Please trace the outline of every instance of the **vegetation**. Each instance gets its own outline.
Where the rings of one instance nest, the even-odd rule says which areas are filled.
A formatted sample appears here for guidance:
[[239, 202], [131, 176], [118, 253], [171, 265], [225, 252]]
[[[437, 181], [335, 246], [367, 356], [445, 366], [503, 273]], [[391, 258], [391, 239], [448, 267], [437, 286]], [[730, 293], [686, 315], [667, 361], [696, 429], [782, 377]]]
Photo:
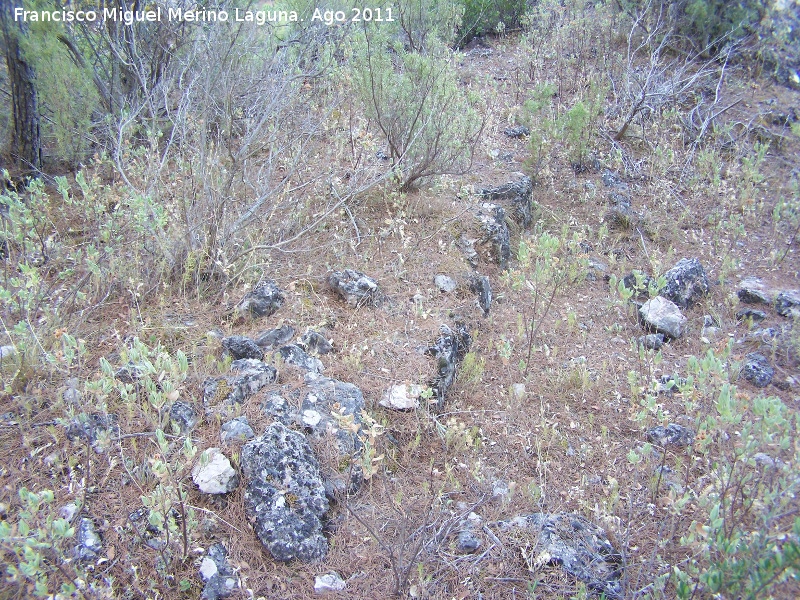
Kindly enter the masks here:
[[[315, 575], [335, 570], [346, 580], [348, 597], [397, 596], [419, 598], [590, 597], [596, 592], [539, 552], [535, 533], [506, 536], [500, 522], [531, 512], [576, 513], [604, 528], [623, 560], [619, 583], [623, 598], [789, 598], [800, 590], [799, 451], [800, 332], [796, 320], [764, 305], [765, 322], [741, 315], [737, 281], [757, 274], [773, 290], [798, 289], [800, 226], [798, 91], [769, 61], [795, 38], [774, 23], [797, 23], [779, 4], [719, 1], [400, 0], [353, 21], [352, 5], [336, 0], [321, 21], [307, 0], [277, 0], [269, 11], [297, 11], [297, 22], [23, 22], [0, 8], [0, 138], [4, 169], [0, 189], [0, 481], [0, 598], [200, 597], [203, 584], [197, 572], [205, 548], [222, 540], [240, 585], [232, 597], [310, 597]], [[221, 416], [203, 404], [204, 381], [228, 371], [218, 335], [249, 335], [287, 324], [325, 332], [337, 351], [321, 357], [327, 376], [358, 385], [368, 402], [359, 418], [334, 412], [338, 426], [358, 437], [358, 454], [332, 459], [334, 444], [314, 446], [324, 468], [362, 472], [361, 490], [337, 490], [326, 531], [331, 551], [320, 565], [278, 563], [259, 545], [242, 512], [242, 489], [216, 499], [199, 492], [188, 475], [220, 441]], [[699, 257], [711, 280], [711, 293], [686, 311], [687, 335], [653, 350], [645, 346], [636, 304], [664, 290], [663, 273], [684, 257]], [[474, 215], [495, 186], [518, 178], [531, 177], [536, 208], [531, 225], [510, 224], [514, 209], [501, 194], [491, 201], [506, 207], [513, 253], [507, 271], [467, 250], [485, 241]], [[433, 409], [433, 362], [421, 353], [453, 321], [464, 321], [472, 338], [441, 411]], [[354, 311], [319, 285], [331, 269], [355, 268], [377, 278], [388, 302]], [[263, 279], [274, 279], [287, 297], [277, 314], [255, 321], [236, 318], [235, 303]], [[280, 363], [278, 382], [229, 411], [247, 417], [257, 435], [273, 421], [260, 407], [269, 392], [291, 393], [304, 379], [291, 365]], [[378, 404], [389, 386], [402, 381], [419, 388], [419, 408], [400, 413]], [[773, 385], [756, 388], [741, 375], [748, 353], [760, 352], [774, 369]], [[659, 446], [646, 432], [675, 422], [693, 430], [692, 444]], [[95, 559], [75, 553], [83, 518], [93, 522], [104, 548]], [[481, 310], [470, 291], [473, 259], [494, 288], [491, 309]], [[195, 407], [199, 424], [185, 431], [169, 415], [177, 400]], [[262, 3], [235, 0], [210, 3], [208, 10], [263, 10]], [[461, 278], [452, 293], [433, 286], [438, 272]], [[52, 0], [24, 0], [28, 11], [62, 7]], [[458, 534], [467, 529], [481, 544], [465, 552]], [[238, 470], [239, 444], [222, 448]], [[609, 207], [629, 211], [615, 221]], [[633, 271], [633, 289], [621, 283]]]

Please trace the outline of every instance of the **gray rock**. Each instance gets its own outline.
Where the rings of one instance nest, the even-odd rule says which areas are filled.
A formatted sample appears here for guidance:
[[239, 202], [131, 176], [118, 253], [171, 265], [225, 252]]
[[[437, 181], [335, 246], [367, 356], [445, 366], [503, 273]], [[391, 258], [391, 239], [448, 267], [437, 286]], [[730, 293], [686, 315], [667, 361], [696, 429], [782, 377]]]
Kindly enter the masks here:
[[687, 385], [687, 379], [674, 375], [663, 375], [657, 383], [656, 390], [657, 394], [664, 394], [671, 395], [678, 390], [678, 388]]
[[779, 293], [776, 298], [775, 303], [776, 312], [783, 317], [800, 318], [800, 290], [787, 290]]
[[273, 349], [285, 344], [291, 340], [295, 334], [295, 330], [292, 326], [287, 324], [279, 328], [266, 331], [258, 335], [254, 341], [260, 347], [265, 350]]
[[287, 426], [296, 420], [296, 411], [293, 411], [289, 402], [279, 393], [270, 393], [264, 401], [261, 406], [262, 411], [276, 420]]
[[627, 189], [629, 185], [621, 180], [623, 179], [616, 173], [607, 169], [603, 171], [601, 177], [604, 185], [610, 188]]
[[241, 456], [241, 464], [248, 484], [244, 496], [246, 514], [253, 527], [258, 538], [276, 560], [285, 561], [297, 559], [308, 562], [321, 560], [327, 555], [328, 545], [323, 533], [322, 520], [329, 507], [318, 464], [308, 443], [302, 434], [291, 430], [279, 423], [273, 423], [264, 434], [244, 446]]
[[231, 364], [232, 375], [207, 379], [204, 383], [203, 403], [208, 411], [224, 402], [230, 404], [241, 403], [250, 396], [277, 379], [277, 372], [274, 367], [255, 359], [240, 359]]
[[770, 365], [766, 357], [759, 353], [751, 353], [746, 355], [744, 364], [742, 368], [740, 376], [751, 383], [756, 387], [766, 387], [771, 383], [774, 376], [774, 370]]
[[749, 304], [773, 304], [772, 295], [760, 279], [753, 277], [749, 277], [742, 280], [739, 285], [739, 289], [736, 294], [741, 302]]
[[439, 290], [444, 293], [451, 293], [456, 290], [457, 285], [456, 281], [450, 277], [446, 275], [442, 274], [437, 274], [434, 278], [434, 283]]
[[285, 302], [285, 296], [274, 281], [270, 280], [264, 280], [258, 284], [252, 291], [248, 292], [236, 306], [234, 310], [241, 315], [249, 315], [253, 317], [263, 317], [270, 316], [276, 312]]
[[316, 331], [310, 330], [303, 334], [297, 344], [301, 348], [308, 353], [314, 355], [322, 355], [330, 353], [333, 349], [331, 343], [320, 333]]
[[480, 225], [483, 237], [479, 242], [484, 249], [489, 260], [499, 265], [502, 269], [506, 269], [511, 256], [509, 231], [505, 219], [505, 210], [499, 205], [483, 203], [475, 217]]
[[463, 234], [461, 234], [456, 242], [456, 244], [463, 253], [467, 261], [473, 268], [477, 268], [479, 261], [479, 255], [475, 248], [475, 243], [479, 240], [470, 238]]
[[246, 336], [228, 336], [222, 340], [222, 345], [230, 354], [234, 360], [245, 359], [249, 359], [262, 360], [264, 356], [263, 350], [251, 339]]
[[76, 405], [81, 403], [82, 395], [79, 389], [79, 380], [76, 378], [69, 378], [66, 382], [66, 388], [62, 393], [63, 400], [68, 404]]
[[355, 307], [366, 306], [376, 306], [381, 303], [383, 297], [378, 284], [375, 280], [359, 271], [348, 269], [332, 272], [328, 277], [328, 283], [335, 292], [351, 306]]
[[737, 311], [736, 316], [737, 320], [740, 321], [750, 320], [753, 322], [759, 322], [764, 320], [767, 318], [767, 314], [763, 311], [750, 308], [745, 308]]
[[230, 492], [238, 486], [239, 480], [238, 474], [232, 467], [228, 458], [217, 448], [209, 448], [203, 452], [198, 462], [192, 470], [192, 479], [201, 492], [208, 494], [224, 494]]
[[70, 420], [65, 427], [65, 431], [67, 438], [74, 442], [82, 441], [89, 443], [96, 453], [101, 454], [105, 451], [106, 447], [101, 441], [112, 436], [119, 436], [120, 433], [117, 416], [113, 414], [94, 413], [90, 414], [82, 413]]
[[238, 581], [234, 571], [227, 561], [227, 550], [222, 543], [217, 543], [208, 548], [206, 555], [202, 560], [199, 571], [205, 585], [201, 595], [203, 600], [217, 600], [230, 596], [238, 585]]
[[655, 350], [659, 350], [663, 346], [664, 340], [664, 335], [661, 333], [656, 333], [639, 337], [637, 341], [638, 341], [639, 345], [643, 346], [647, 349]]
[[653, 427], [647, 431], [647, 438], [649, 442], [661, 446], [671, 445], [681, 447], [690, 446], [694, 441], [694, 432], [690, 429], [675, 423], [669, 423], [666, 427], [662, 426]]
[[323, 575], [315, 576], [314, 590], [315, 594], [325, 594], [329, 592], [335, 592], [344, 590], [346, 587], [346, 582], [335, 572], [331, 572]]
[[436, 373], [430, 384], [434, 391], [434, 395], [437, 400], [437, 408], [441, 409], [444, 405], [447, 393], [453, 384], [458, 365], [469, 350], [471, 338], [464, 324], [456, 322], [454, 331], [445, 324], [440, 327], [441, 335], [434, 345], [425, 352], [436, 359]]
[[467, 529], [459, 532], [456, 545], [457, 551], [464, 554], [475, 552], [481, 545], [481, 540], [471, 530]]
[[103, 549], [102, 542], [95, 529], [94, 523], [92, 519], [84, 517], [80, 519], [76, 532], [76, 537], [75, 556], [78, 561], [89, 561], [98, 558]]
[[176, 425], [181, 434], [185, 434], [192, 430], [196, 425], [198, 421], [198, 416], [196, 411], [192, 405], [186, 402], [178, 400], [173, 403], [169, 412], [170, 421]]
[[227, 422], [222, 425], [220, 437], [223, 444], [228, 444], [232, 442], [239, 441], [243, 442], [254, 438], [255, 434], [249, 423], [247, 417], [242, 416], [233, 419]]
[[491, 285], [489, 277], [476, 274], [470, 279], [470, 290], [476, 294], [479, 305], [484, 312], [484, 316], [488, 316], [493, 298]]
[[513, 139], [517, 139], [522, 138], [528, 136], [530, 132], [529, 128], [523, 125], [507, 128], [504, 130], [504, 134], [508, 137]]
[[485, 189], [480, 192], [481, 196], [491, 201], [496, 201], [500, 200], [508, 202], [511, 216], [514, 221], [522, 227], [526, 227], [530, 226], [533, 220], [533, 209], [532, 196], [533, 184], [531, 178], [524, 176], [518, 180], [507, 183], [497, 187]]
[[321, 373], [325, 370], [322, 362], [317, 358], [309, 355], [300, 347], [292, 344], [280, 348], [275, 354], [280, 356], [284, 363], [295, 366], [306, 371], [317, 373]]
[[420, 397], [425, 388], [423, 386], [415, 384], [401, 384], [390, 386], [379, 403], [382, 406], [396, 410], [412, 410], [420, 407]]
[[697, 258], [680, 260], [675, 266], [664, 274], [667, 283], [660, 294], [682, 308], [688, 308], [692, 306], [709, 291], [709, 284], [705, 271]]
[[624, 229], [628, 229], [635, 226], [641, 219], [641, 215], [632, 209], [631, 205], [628, 199], [615, 194], [612, 199], [612, 203], [608, 210], [605, 214], [603, 220], [613, 227]]
[[646, 328], [662, 334], [671, 339], [676, 339], [681, 337], [685, 331], [687, 319], [673, 302], [661, 296], [656, 297], [644, 303], [639, 310], [639, 314]]
[[620, 598], [622, 594], [622, 586], [620, 581], [622, 574], [622, 556], [613, 546], [604, 530], [577, 514], [561, 513], [535, 513], [530, 515], [517, 517], [510, 521], [500, 523], [505, 530], [513, 527], [529, 529], [536, 535], [535, 548], [531, 550], [533, 566], [559, 565], [570, 574], [586, 584], [589, 590], [603, 594], [608, 598]]
[[306, 378], [307, 392], [301, 401], [300, 416], [303, 425], [318, 439], [331, 434], [338, 440], [339, 451], [343, 455], [350, 455], [359, 450], [362, 445], [356, 433], [349, 429], [345, 431], [333, 415], [334, 410], [341, 417], [351, 417], [354, 425], [361, 424], [361, 414], [365, 405], [363, 393], [357, 386], [334, 379], [319, 377], [309, 374]]
[[703, 326], [706, 327], [720, 327], [720, 325], [717, 319], [710, 315], [704, 315], [704, 319]]

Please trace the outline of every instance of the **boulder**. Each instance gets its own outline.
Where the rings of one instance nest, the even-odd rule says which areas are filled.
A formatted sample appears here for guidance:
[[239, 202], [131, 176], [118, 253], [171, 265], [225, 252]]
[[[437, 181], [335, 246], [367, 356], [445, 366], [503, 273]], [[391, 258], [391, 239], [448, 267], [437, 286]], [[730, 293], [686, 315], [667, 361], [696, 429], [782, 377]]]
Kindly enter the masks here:
[[682, 308], [688, 308], [692, 306], [702, 297], [709, 293], [709, 284], [705, 271], [698, 259], [694, 258], [690, 259], [683, 258], [675, 266], [664, 274], [666, 284], [659, 294]]
[[259, 540], [276, 560], [287, 562], [294, 559], [309, 562], [321, 560], [327, 555], [328, 544], [323, 534], [323, 519], [329, 507], [318, 463], [305, 437], [300, 433], [289, 429], [281, 423], [273, 423], [264, 434], [246, 444], [242, 450], [241, 463], [247, 482], [247, 486], [244, 497], [246, 514]]
[[291, 340], [295, 333], [295, 329], [290, 325], [288, 324], [281, 327], [263, 332], [256, 337], [254, 341], [261, 348], [265, 350], [273, 349], [285, 344]]
[[776, 298], [775, 303], [776, 312], [783, 317], [796, 318], [800, 318], [800, 290], [787, 290], [779, 293]]
[[533, 183], [530, 177], [525, 176], [518, 180], [504, 184], [498, 187], [485, 189], [480, 192], [481, 196], [493, 202], [500, 200], [505, 201], [509, 204], [510, 213], [512, 218], [520, 227], [529, 227], [533, 221], [532, 200]]
[[476, 215], [483, 237], [478, 241], [488, 259], [497, 264], [505, 271], [511, 256], [509, 231], [505, 219], [505, 210], [499, 205], [488, 203], [483, 203]]
[[440, 336], [436, 343], [425, 352], [436, 359], [436, 372], [430, 384], [434, 391], [434, 395], [437, 400], [437, 408], [441, 409], [444, 405], [447, 392], [453, 384], [458, 365], [469, 350], [471, 338], [464, 324], [456, 322], [454, 330], [446, 325], [440, 327]]
[[263, 317], [270, 316], [276, 312], [285, 302], [285, 296], [274, 281], [270, 280], [265, 280], [257, 284], [252, 291], [248, 292], [236, 306], [234, 310], [240, 315], [248, 315], [252, 317]]
[[192, 470], [192, 479], [201, 492], [208, 494], [224, 494], [230, 492], [238, 486], [239, 480], [238, 474], [233, 468], [228, 458], [217, 448], [209, 448], [202, 453], [199, 461]]
[[370, 277], [359, 271], [348, 269], [332, 272], [328, 277], [328, 283], [335, 292], [351, 306], [355, 307], [368, 306], [374, 306], [379, 305], [383, 298], [378, 283]]
[[657, 296], [643, 304], [639, 310], [639, 315], [646, 329], [661, 333], [665, 336], [671, 339], [676, 339], [681, 337], [685, 331], [687, 319], [673, 302], [661, 296]]
[[558, 565], [574, 577], [586, 584], [590, 591], [605, 595], [606, 598], [620, 598], [622, 594], [621, 578], [623, 569], [622, 555], [614, 548], [605, 531], [578, 514], [562, 513], [536, 513], [520, 517], [501, 523], [502, 529], [519, 528], [530, 529], [535, 537], [535, 544], [529, 556], [530, 568], [539, 568], [549, 565]]
[[262, 360], [264, 356], [263, 350], [251, 338], [236, 335], [224, 338], [221, 343], [224, 349], [232, 356], [234, 360], [245, 359], [249, 359]]
[[740, 376], [751, 383], [756, 387], [766, 387], [771, 383], [775, 373], [774, 369], [770, 365], [766, 357], [759, 353], [750, 353], [746, 355], [744, 364], [741, 371]]
[[199, 572], [205, 584], [201, 596], [202, 600], [218, 600], [230, 596], [239, 583], [234, 570], [227, 561], [227, 550], [222, 543], [216, 543], [209, 547], [201, 562]]

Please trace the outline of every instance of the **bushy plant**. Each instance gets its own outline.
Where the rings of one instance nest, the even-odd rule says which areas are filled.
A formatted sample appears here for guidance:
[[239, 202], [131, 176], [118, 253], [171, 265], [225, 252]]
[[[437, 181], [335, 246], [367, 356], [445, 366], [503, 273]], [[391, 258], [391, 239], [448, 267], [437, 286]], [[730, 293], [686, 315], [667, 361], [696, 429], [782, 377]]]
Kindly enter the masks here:
[[479, 99], [460, 90], [452, 68], [453, 55], [439, 42], [432, 42], [426, 53], [408, 52], [399, 44], [390, 45], [385, 37], [378, 33], [368, 33], [357, 53], [355, 62], [358, 91], [366, 106], [368, 115], [376, 123], [387, 143], [390, 157], [402, 191], [408, 191], [425, 178], [446, 174], [464, 174], [471, 166], [485, 122], [478, 111]]
[[499, 34], [519, 27], [527, 8], [527, 0], [464, 0], [464, 13], [461, 28], [459, 32], [459, 42], [463, 45], [471, 41], [474, 37], [489, 34]]

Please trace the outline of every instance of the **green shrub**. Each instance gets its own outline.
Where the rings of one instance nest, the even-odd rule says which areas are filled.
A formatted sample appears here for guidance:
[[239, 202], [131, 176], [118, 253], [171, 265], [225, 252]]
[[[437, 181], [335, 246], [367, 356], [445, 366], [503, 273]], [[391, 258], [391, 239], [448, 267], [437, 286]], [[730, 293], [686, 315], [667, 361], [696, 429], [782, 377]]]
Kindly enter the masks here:
[[512, 29], [518, 28], [526, 11], [527, 5], [527, 0], [464, 0], [464, 14], [458, 40], [462, 46], [477, 36], [495, 33], [499, 34]]

